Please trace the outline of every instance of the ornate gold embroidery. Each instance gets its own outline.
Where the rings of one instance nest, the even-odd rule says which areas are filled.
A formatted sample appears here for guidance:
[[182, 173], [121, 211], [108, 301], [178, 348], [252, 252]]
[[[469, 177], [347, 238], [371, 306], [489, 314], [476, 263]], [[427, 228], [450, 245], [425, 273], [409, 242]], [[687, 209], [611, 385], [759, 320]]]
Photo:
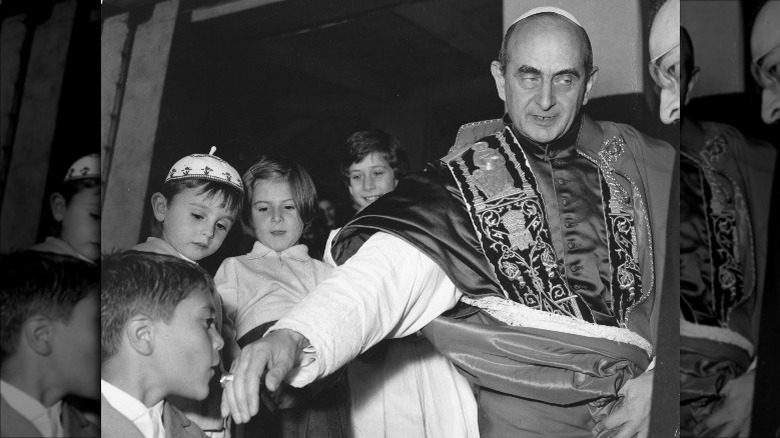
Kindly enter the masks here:
[[478, 143], [473, 147], [474, 152], [473, 161], [478, 168], [472, 175], [478, 188], [485, 193], [487, 200], [501, 196], [506, 192], [513, 188], [512, 179], [505, 165], [506, 161], [502, 155], [497, 151], [488, 147], [486, 143]]
[[608, 202], [607, 223], [610, 257], [613, 268], [612, 290], [613, 308], [621, 326], [626, 326], [628, 313], [642, 298], [641, 273], [639, 265], [637, 235], [635, 225], [633, 208], [631, 202], [632, 197], [623, 185], [616, 178], [617, 174], [613, 166], [625, 151], [626, 145], [623, 136], [616, 136], [604, 141], [598, 153], [599, 159], [596, 163], [607, 186], [607, 191], [602, 190], [602, 194]]
[[731, 178], [717, 170], [716, 166], [728, 149], [728, 144], [721, 134], [705, 141], [698, 160], [685, 154], [689, 158], [699, 165], [709, 188], [709, 194], [705, 189], [705, 199], [709, 200], [706, 216], [708, 228], [712, 269], [713, 304], [721, 326], [727, 327], [731, 311], [738, 304], [751, 294], [744, 289], [744, 274], [741, 258], [745, 243], [748, 247], [752, 258], [752, 229], [749, 217], [747, 202], [739, 184]]

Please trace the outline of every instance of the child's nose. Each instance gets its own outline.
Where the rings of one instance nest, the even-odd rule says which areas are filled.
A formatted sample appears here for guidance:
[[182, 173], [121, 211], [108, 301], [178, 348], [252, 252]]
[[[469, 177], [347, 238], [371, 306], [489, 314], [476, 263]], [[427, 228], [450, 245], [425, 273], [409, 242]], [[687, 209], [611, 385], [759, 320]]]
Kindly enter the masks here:
[[224, 341], [222, 337], [217, 330], [215, 326], [213, 326], [209, 329], [209, 333], [212, 341], [212, 345], [215, 351], [220, 351], [224, 346]]
[[202, 231], [202, 234], [208, 238], [212, 238], [215, 233], [215, 228], [216, 224], [207, 224]]
[[375, 187], [375, 182], [373, 176], [368, 176], [368, 177], [364, 179], [364, 190], [366, 191], [370, 191], [374, 189]]

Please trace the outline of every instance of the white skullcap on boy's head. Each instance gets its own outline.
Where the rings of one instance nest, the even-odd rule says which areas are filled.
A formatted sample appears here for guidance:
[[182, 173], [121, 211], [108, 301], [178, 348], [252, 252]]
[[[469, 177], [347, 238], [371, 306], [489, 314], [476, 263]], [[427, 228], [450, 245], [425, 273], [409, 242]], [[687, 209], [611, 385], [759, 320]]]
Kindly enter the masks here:
[[75, 161], [69, 168], [64, 178], [63, 182], [92, 178], [100, 178], [100, 155], [95, 153], [84, 156]]
[[195, 154], [187, 156], [177, 161], [170, 170], [165, 180], [166, 183], [173, 180], [190, 179], [204, 179], [226, 183], [238, 189], [243, 193], [243, 184], [239, 174], [234, 168], [225, 161], [213, 154], [217, 147], [213, 146], [208, 154]]
[[582, 26], [574, 16], [568, 12], [562, 9], [555, 7], [546, 6], [542, 6], [530, 10], [525, 13], [515, 20], [512, 24], [514, 24], [521, 20], [530, 16], [542, 13], [552, 13], [560, 15], [568, 19], [579, 26], [582, 27]]

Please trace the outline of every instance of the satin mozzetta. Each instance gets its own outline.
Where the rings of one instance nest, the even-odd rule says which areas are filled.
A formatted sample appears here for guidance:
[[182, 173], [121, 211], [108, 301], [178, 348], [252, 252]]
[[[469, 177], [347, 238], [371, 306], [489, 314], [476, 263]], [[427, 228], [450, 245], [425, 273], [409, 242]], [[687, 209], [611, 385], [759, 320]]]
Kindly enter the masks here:
[[716, 342], [705, 339], [680, 336], [680, 343], [680, 424], [682, 437], [694, 437], [693, 430], [695, 426], [713, 412], [719, 401], [719, 394], [725, 384], [730, 380], [743, 374], [748, 368], [750, 364], [750, 357], [745, 350], [729, 344]]
[[[460, 305], [428, 326], [424, 332], [439, 350], [454, 362], [467, 378], [479, 385], [480, 429], [483, 436], [589, 436], [595, 422], [615, 405], [618, 391], [625, 381], [643, 372], [651, 360], [644, 351], [631, 345], [546, 330], [506, 326], [470, 306]], [[341, 230], [334, 243], [332, 254], [338, 264], [344, 263], [375, 231], [384, 231], [407, 241], [435, 261], [457, 287], [470, 297], [503, 296], [492, 267], [483, 254], [465, 205], [447, 170], [438, 165], [429, 165], [422, 173], [409, 176], [400, 182], [396, 190], [370, 205]], [[585, 115], [576, 140], [567, 148], [577, 147], [580, 157], [596, 158], [604, 139], [620, 135], [626, 140], [626, 151], [614, 168], [623, 177], [629, 177], [643, 193], [647, 215], [635, 218], [637, 226], [649, 235], [651, 226], [654, 240], [639, 246], [644, 299], [631, 311], [628, 328], [652, 342], [659, 314], [655, 305], [665, 266], [664, 235], [675, 154], [669, 145], [646, 137], [627, 126], [606, 122], [595, 123]], [[575, 160], [573, 168], [559, 175], [550, 162], [549, 149], [540, 156], [521, 140], [521, 144], [538, 166], [540, 174], [548, 173], [549, 177], [540, 178], [539, 189], [547, 204], [564, 205], [561, 192], [546, 186], [554, 178], [570, 178], [583, 185], [597, 172], [595, 166]], [[604, 283], [603, 261], [589, 264], [587, 275], [591, 284]], [[597, 226], [585, 227], [590, 240], [582, 245], [602, 246], [604, 241]], [[566, 259], [581, 255], [565, 250], [557, 257], [565, 267], [577, 262]], [[594, 287], [588, 299], [602, 300], [605, 305], [611, 297]], [[563, 231], [556, 231], [554, 248], [567, 247], [571, 240], [563, 239]], [[577, 212], [590, 225], [594, 211], [590, 205]], [[487, 130], [484, 125], [474, 125], [484, 135], [505, 127], [493, 123]], [[591, 199], [597, 188], [578, 188], [583, 199]], [[561, 215], [560, 221], [566, 220], [561, 213], [547, 209], [548, 216]], [[569, 151], [562, 151], [564, 161]]]
[[[395, 235], [416, 247], [435, 261], [459, 289], [470, 297], [503, 296], [492, 266], [484, 256], [463, 200], [449, 173], [439, 165], [430, 165], [421, 173], [411, 175], [400, 182], [397, 188], [363, 210], [339, 232], [332, 248], [333, 259], [340, 264], [350, 257], [371, 234], [379, 230]], [[643, 297], [631, 312], [627, 327], [652, 343], [656, 316], [653, 311], [657, 295], [655, 288], [663, 274], [665, 252], [662, 244], [665, 227], [674, 153], [669, 145], [644, 136], [626, 125], [593, 121], [584, 115], [577, 140], [567, 148], [576, 148], [580, 153], [572, 170], [561, 174], [551, 168], [555, 163], [536, 163], [548, 167], [537, 174], [552, 173], [556, 179], [573, 178], [571, 185], [589, 185], [591, 172], [597, 171], [578, 159], [585, 157], [595, 158], [604, 139], [620, 135], [625, 139], [627, 147], [623, 155], [614, 165], [617, 173], [625, 176], [645, 192], [642, 197], [646, 214], [635, 214], [636, 229], [649, 237], [641, 241], [638, 249], [642, 276]], [[556, 248], [564, 247], [562, 254], [556, 251], [558, 262], [563, 268], [567, 279], [578, 294], [593, 303], [594, 312], [605, 309], [611, 297], [605, 293], [604, 283], [610, 268], [593, 260], [602, 250], [583, 254], [577, 245], [591, 249], [605, 246], [605, 237], [596, 235], [604, 226], [595, 225], [596, 221], [604, 222], [604, 214], [571, 195], [571, 190], [559, 192], [540, 179], [539, 192], [553, 199], [544, 199], [548, 218], [559, 223], [551, 227], [560, 231], [552, 236]], [[472, 313], [476, 311], [458, 305], [449, 316]], [[577, 189], [585, 199], [594, 199], [586, 193], [599, 188]], [[596, 320], [609, 325], [613, 314]], [[525, 150], [532, 150], [535, 146], [520, 141]], [[657, 238], [649, 240], [651, 225]], [[573, 222], [586, 222], [581, 228]], [[636, 157], [644, 159], [640, 166]], [[567, 228], [567, 220], [575, 226]], [[568, 248], [570, 242], [575, 250]], [[562, 212], [558, 208], [570, 210]]]

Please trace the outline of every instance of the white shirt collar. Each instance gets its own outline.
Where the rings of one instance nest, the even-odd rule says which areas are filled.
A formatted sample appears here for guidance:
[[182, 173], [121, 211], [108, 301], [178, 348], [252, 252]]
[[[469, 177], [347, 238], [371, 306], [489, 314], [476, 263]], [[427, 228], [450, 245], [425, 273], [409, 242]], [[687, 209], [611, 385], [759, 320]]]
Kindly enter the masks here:
[[69, 244], [65, 241], [59, 238], [51, 236], [47, 236], [42, 244], [40, 244], [42, 251], [46, 252], [45, 249], [49, 249], [53, 252], [60, 254], [72, 256], [81, 259], [95, 266], [96, 262], [87, 258], [78, 252]]
[[257, 258], [269, 256], [285, 257], [300, 261], [306, 261], [312, 258], [308, 254], [308, 247], [303, 244], [298, 244], [279, 252], [267, 247], [258, 241], [255, 241], [254, 245], [250, 253], [252, 258]]
[[34, 398], [4, 380], [0, 380], [0, 392], [8, 404], [36, 427], [44, 437], [50, 436], [55, 437], [60, 437], [64, 436], [64, 432], [61, 421], [62, 401], [58, 401], [48, 408]]
[[[156, 237], [148, 237], [145, 243], [153, 245], [159, 245], [166, 246], [174, 252], [181, 258], [198, 266], [198, 262], [192, 260], [185, 256], [164, 239]], [[175, 255], [169, 253], [167, 255]]]
[[[102, 379], [101, 380], [101, 393], [111, 405], [121, 414], [133, 422], [143, 434], [145, 438], [165, 438], [162, 420], [162, 413], [164, 400], [162, 400], [150, 408], [148, 408], [140, 401], [123, 390]], [[158, 434], [155, 436], [151, 418], [158, 424]]]

